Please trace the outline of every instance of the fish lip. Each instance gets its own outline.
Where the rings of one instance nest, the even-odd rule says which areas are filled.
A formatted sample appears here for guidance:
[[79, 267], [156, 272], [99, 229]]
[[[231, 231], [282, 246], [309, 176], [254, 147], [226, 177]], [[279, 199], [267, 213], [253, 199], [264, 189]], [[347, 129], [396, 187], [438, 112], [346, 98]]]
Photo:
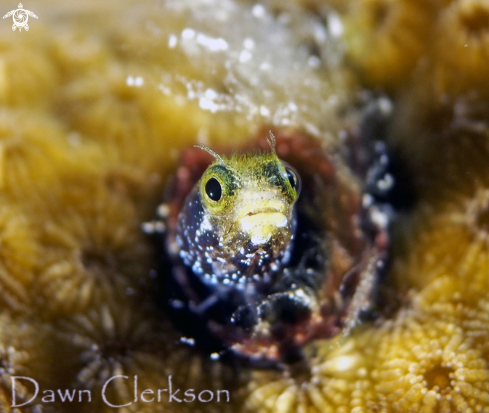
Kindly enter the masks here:
[[[260, 215], [264, 216], [264, 222], [266, 222], [266, 215], [275, 216], [273, 221], [281, 223], [276, 229], [281, 231], [288, 227], [290, 219], [290, 211], [289, 206], [285, 201], [276, 199], [271, 200], [269, 199], [264, 201], [259, 199], [249, 199], [244, 202], [234, 218], [230, 227], [226, 233], [224, 240], [226, 243], [233, 242], [234, 239], [242, 237], [246, 234], [249, 234], [252, 228], [256, 228], [263, 224], [254, 221], [260, 221]], [[278, 214], [281, 214], [282, 220], [278, 219]]]
[[240, 212], [238, 216], [238, 221], [243, 218], [260, 214], [267, 214], [278, 213], [282, 214], [287, 217], [289, 209], [287, 203], [281, 200], [273, 200], [265, 203], [258, 201], [260, 205], [257, 205], [252, 202], [248, 202], [242, 207]]
[[274, 208], [262, 208], [264, 209], [259, 209], [255, 211], [251, 211], [244, 215], [242, 216], [244, 217], [248, 216], [252, 216], [264, 213], [266, 214], [271, 213], [280, 213], [284, 215], [286, 214], [282, 211], [278, 209]]
[[271, 228], [275, 227], [276, 230], [287, 227], [289, 219], [286, 213], [273, 209], [260, 212], [252, 213], [246, 215], [241, 217], [239, 221], [240, 229], [246, 233], [252, 233], [256, 228], [265, 227]]
[[[240, 216], [236, 219], [227, 233], [226, 239], [230, 236], [230, 234], [243, 232], [242, 224], [247, 218], [255, 216], [262, 214], [279, 214], [283, 216], [284, 224], [277, 227], [279, 229], [287, 227], [287, 223], [289, 222], [289, 218], [287, 214], [287, 211], [284, 207], [284, 211], [277, 208], [262, 208], [256, 210], [250, 211]], [[255, 224], [246, 229], [245, 232], [247, 232], [253, 227], [261, 224]]]

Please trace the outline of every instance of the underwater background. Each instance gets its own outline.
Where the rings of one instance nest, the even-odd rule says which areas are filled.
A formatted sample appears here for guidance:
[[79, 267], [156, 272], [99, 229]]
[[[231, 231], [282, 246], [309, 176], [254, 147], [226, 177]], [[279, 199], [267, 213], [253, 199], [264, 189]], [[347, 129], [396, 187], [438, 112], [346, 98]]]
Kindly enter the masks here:
[[[0, 21], [0, 412], [186, 412], [489, 412], [489, 61], [489, 2], [482, 0], [310, 0], [253, 2], [244, 0], [143, 0], [67, 2], [49, 0], [24, 3], [39, 19], [29, 18], [29, 31], [12, 30], [11, 16]], [[341, 153], [347, 134], [362, 134], [362, 120], [369, 102], [378, 102], [384, 113], [378, 138], [386, 141], [396, 167], [396, 219], [392, 226], [389, 270], [381, 281], [379, 317], [333, 339], [313, 341], [304, 349], [312, 367], [307, 374], [245, 368], [237, 369], [183, 343], [160, 303], [153, 299], [157, 252], [140, 225], [153, 218], [168, 178], [177, 168], [180, 151], [199, 142], [214, 147], [239, 147], [266, 125], [305, 132], [318, 138], [326, 153]], [[106, 403], [99, 392], [106, 381], [116, 375], [128, 376], [108, 388], [106, 397], [119, 406], [133, 399], [133, 376], [138, 376], [140, 390], [166, 388], [171, 375], [174, 388], [230, 392], [230, 402], [180, 403], [163, 398], [161, 402], [138, 402], [116, 409]], [[12, 407], [12, 376], [34, 377], [41, 389], [37, 399], [20, 408]], [[91, 403], [41, 402], [43, 389], [92, 389]], [[17, 404], [30, 400], [35, 388], [25, 380], [16, 384]], [[16, 7], [16, 2], [1, 0], [1, 16]]]

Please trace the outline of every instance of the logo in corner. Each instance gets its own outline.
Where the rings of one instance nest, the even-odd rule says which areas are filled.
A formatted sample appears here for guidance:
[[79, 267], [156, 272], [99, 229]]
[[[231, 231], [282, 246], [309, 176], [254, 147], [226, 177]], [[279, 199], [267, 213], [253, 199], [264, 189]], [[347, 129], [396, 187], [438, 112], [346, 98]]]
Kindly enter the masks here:
[[22, 3], [19, 3], [18, 8], [7, 13], [3, 18], [4, 19], [12, 15], [13, 17], [13, 21], [12, 30], [15, 31], [18, 27], [20, 32], [23, 28], [27, 31], [29, 30], [28, 21], [28, 17], [31, 16], [37, 19], [39, 18], [33, 12], [24, 9]]

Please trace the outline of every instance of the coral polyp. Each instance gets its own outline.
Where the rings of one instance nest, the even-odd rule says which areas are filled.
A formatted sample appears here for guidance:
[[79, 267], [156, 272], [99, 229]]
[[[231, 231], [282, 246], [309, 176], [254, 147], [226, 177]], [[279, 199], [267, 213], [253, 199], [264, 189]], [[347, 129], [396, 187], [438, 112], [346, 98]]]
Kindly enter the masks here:
[[[471, 91], [477, 92], [480, 96], [485, 98], [489, 97], [489, 90], [484, 87], [484, 74], [489, 68], [486, 55], [489, 51], [489, 5], [483, 0], [459, 0], [451, 3], [441, 14], [434, 35], [432, 53], [431, 57], [433, 64], [435, 87], [439, 96], [448, 95], [453, 96]], [[445, 53], [448, 48], [451, 53]]]
[[[320, 341], [306, 350], [315, 364], [310, 371], [290, 374], [255, 372], [250, 382], [250, 394], [246, 401], [245, 412], [272, 412], [289, 413], [298, 411], [307, 412], [327, 411], [348, 412], [356, 409], [367, 412], [370, 407], [375, 407], [375, 391], [370, 374], [372, 358], [373, 354], [368, 347], [361, 347], [361, 340], [351, 339], [331, 341]], [[363, 338], [373, 343], [377, 342], [375, 336], [367, 333]]]
[[2, 247], [0, 251], [0, 284], [1, 288], [0, 301], [3, 305], [6, 305], [11, 308], [25, 308], [28, 304], [29, 300], [29, 296], [28, 292], [34, 277], [34, 270], [38, 264], [39, 254], [38, 246], [27, 218], [22, 213], [8, 205], [3, 205], [0, 209], [0, 244]]
[[388, 406], [388, 411], [461, 411], [471, 407], [481, 406], [489, 396], [489, 387], [487, 383], [489, 376], [487, 362], [481, 353], [474, 346], [472, 341], [465, 333], [461, 327], [456, 326], [456, 319], [450, 322], [443, 320], [434, 321], [425, 315], [410, 315], [396, 325], [391, 333], [381, 345], [379, 354], [381, 360], [373, 373], [378, 383], [375, 388], [381, 399], [380, 405]]
[[348, 12], [345, 16], [345, 20], [347, 44], [347, 58], [350, 64], [357, 69], [365, 82], [369, 85], [380, 85], [391, 90], [408, 79], [410, 74], [426, 47], [426, 41], [432, 28], [431, 24], [435, 16], [435, 7], [430, 1], [394, 0], [363, 0], [359, 2], [351, 2]]
[[[145, 279], [150, 268], [145, 264], [150, 256], [147, 246], [140, 232], [135, 210], [125, 197], [113, 192], [104, 185], [89, 182], [85, 184], [97, 201], [85, 198], [85, 193], [79, 193], [70, 189], [77, 181], [66, 180], [57, 194], [53, 189], [53, 202], [49, 208], [33, 203], [33, 211], [39, 218], [50, 219], [60, 213], [60, 218], [45, 225], [39, 236], [43, 244], [41, 261], [42, 265], [36, 283], [41, 296], [46, 300], [46, 307], [55, 312], [71, 313], [85, 310], [89, 305], [106, 299], [114, 294], [120, 297], [132, 294], [139, 279]], [[62, 202], [64, 212], [56, 210]], [[110, 210], [110, 215], [104, 215]]]

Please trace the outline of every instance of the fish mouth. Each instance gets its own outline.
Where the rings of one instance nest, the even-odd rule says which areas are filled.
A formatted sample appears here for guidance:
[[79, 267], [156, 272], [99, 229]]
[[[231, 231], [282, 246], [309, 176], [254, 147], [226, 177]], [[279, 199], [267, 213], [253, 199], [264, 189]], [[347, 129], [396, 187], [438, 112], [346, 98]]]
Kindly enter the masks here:
[[246, 217], [251, 216], [262, 214], [267, 214], [280, 213], [286, 217], [288, 210], [288, 205], [284, 201], [280, 200], [261, 200], [259, 201], [248, 201], [245, 205], [240, 208], [238, 221]]
[[287, 229], [289, 223], [288, 210], [287, 205], [280, 201], [269, 201], [264, 205], [260, 205], [260, 203], [248, 205], [242, 209], [238, 223], [239, 230], [245, 234], [252, 244], [257, 246], [269, 243], [272, 238], [279, 232]]

